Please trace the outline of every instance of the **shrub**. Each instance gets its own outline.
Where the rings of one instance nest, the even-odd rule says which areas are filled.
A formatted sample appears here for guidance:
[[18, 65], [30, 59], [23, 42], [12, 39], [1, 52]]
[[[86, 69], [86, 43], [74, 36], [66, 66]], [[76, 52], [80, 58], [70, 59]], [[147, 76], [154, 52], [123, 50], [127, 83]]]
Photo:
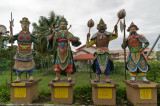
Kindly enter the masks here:
[[44, 99], [48, 97], [50, 94], [51, 96], [50, 90], [43, 90], [39, 92], [39, 99]]
[[122, 102], [126, 100], [126, 88], [124, 87], [117, 87], [116, 90], [116, 96], [117, 102]]
[[10, 100], [10, 87], [5, 85], [1, 85], [3, 86], [0, 86], [0, 102], [4, 102], [4, 103]]
[[159, 105], [160, 103], [160, 89], [158, 89], [157, 92], [157, 101]]
[[88, 105], [91, 104], [92, 104], [92, 99], [91, 101], [92, 97], [92, 89], [91, 85], [85, 85], [87, 86], [83, 86], [75, 87], [74, 90], [74, 97], [75, 103]]
[[[125, 75], [125, 71], [125, 67], [124, 62], [114, 61], [114, 71], [113, 69], [112, 74]], [[128, 72], [128, 70], [126, 70], [127, 71], [127, 75], [129, 75]]]
[[160, 62], [158, 61], [152, 61], [148, 62], [150, 63], [150, 68], [148, 72], [147, 73], [147, 78], [151, 81], [155, 82], [160, 83], [160, 79], [159, 81], [160, 77], [159, 79], [160, 75]]

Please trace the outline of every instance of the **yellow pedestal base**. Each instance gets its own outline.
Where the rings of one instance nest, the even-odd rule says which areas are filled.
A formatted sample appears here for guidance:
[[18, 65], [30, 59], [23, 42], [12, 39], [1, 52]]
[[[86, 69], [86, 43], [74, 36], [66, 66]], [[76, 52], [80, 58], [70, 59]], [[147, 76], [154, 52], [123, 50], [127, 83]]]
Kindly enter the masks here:
[[72, 82], [64, 81], [52, 82], [52, 81], [47, 85], [50, 86], [51, 86], [51, 101], [52, 103], [67, 104], [72, 104], [73, 102], [73, 88], [75, 84], [75, 80], [72, 80]]
[[120, 86], [119, 85], [112, 81], [111, 83], [107, 83], [103, 80], [102, 80], [99, 82], [95, 82], [92, 80], [91, 79], [92, 89], [92, 99], [94, 103], [94, 105], [102, 105], [115, 106], [116, 104], [116, 87]]
[[127, 99], [136, 106], [157, 106], [157, 88], [160, 87], [160, 84], [159, 84], [152, 82], [150, 84], [146, 84], [142, 82], [138, 81], [140, 82], [130, 83], [129, 80], [125, 80], [124, 82], [126, 83], [126, 87]]
[[34, 79], [34, 81], [32, 82], [27, 81], [29, 80], [23, 80], [19, 83], [7, 83], [8, 86], [11, 86], [10, 90], [10, 94], [11, 102], [18, 104], [27, 104], [32, 103], [32, 101], [37, 99], [38, 97], [38, 82], [42, 79]]

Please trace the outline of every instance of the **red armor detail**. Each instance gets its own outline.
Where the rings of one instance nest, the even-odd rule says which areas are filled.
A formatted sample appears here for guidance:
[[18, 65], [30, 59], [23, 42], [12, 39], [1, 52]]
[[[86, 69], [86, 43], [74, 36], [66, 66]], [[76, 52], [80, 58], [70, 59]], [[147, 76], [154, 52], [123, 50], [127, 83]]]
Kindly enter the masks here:
[[[65, 71], [66, 73], [70, 73], [73, 72], [73, 68], [72, 70], [73, 66], [73, 64], [69, 64], [66, 69]], [[62, 71], [59, 66], [59, 64], [55, 64], [55, 68], [54, 71], [57, 72], [61, 72]]]
[[132, 47], [136, 47], [138, 45], [136, 45], [139, 40], [138, 39], [134, 39], [129, 42], [131, 46]]
[[55, 68], [54, 71], [57, 72], [61, 72], [61, 70], [58, 64], [55, 64]]
[[61, 41], [69, 41], [65, 38], [60, 38], [62, 39], [58, 39], [58, 43]]
[[30, 32], [22, 32], [24, 31], [21, 32], [19, 33], [26, 34]]
[[70, 73], [73, 72], [73, 64], [69, 64], [66, 69], [65, 71], [66, 73]]
[[59, 68], [59, 65], [57, 64], [55, 64], [55, 68]]
[[31, 38], [30, 34], [29, 36], [28, 34], [26, 37], [27, 40], [30, 40]]
[[18, 37], [19, 40], [23, 40], [24, 38], [25, 37], [21, 35], [19, 36]]
[[57, 72], [61, 72], [61, 69], [59, 68], [55, 68], [54, 71]]
[[128, 37], [128, 40], [132, 39], [133, 37], [137, 38], [142, 36], [140, 35], [136, 35]]

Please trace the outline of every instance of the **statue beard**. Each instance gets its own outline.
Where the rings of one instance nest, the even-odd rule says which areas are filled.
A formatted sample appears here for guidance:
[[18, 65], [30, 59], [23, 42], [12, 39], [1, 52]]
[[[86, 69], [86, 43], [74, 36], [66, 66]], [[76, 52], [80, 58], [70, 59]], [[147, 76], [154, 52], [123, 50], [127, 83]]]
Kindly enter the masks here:
[[29, 31], [29, 28], [28, 27], [24, 27], [23, 26], [22, 31]]
[[102, 26], [99, 30], [100, 33], [104, 33], [105, 32], [105, 28], [103, 27]]
[[60, 26], [61, 31], [62, 30], [66, 30], [67, 29], [66, 26]]
[[137, 32], [133, 31], [132, 30], [131, 35], [136, 35], [136, 33]]

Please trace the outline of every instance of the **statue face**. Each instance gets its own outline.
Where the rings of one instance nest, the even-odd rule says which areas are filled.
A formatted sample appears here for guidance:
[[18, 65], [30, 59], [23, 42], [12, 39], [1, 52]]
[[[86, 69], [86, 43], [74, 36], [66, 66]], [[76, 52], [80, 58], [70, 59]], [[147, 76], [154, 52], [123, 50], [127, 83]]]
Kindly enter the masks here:
[[137, 33], [136, 32], [136, 28], [135, 27], [131, 27], [130, 29], [130, 33], [133, 34]]
[[98, 25], [97, 29], [98, 29], [100, 33], [104, 33], [107, 28], [106, 29], [105, 25], [101, 24], [99, 25]]
[[22, 30], [23, 31], [29, 31], [29, 24], [27, 23], [23, 23], [21, 24]]
[[67, 24], [65, 22], [61, 22], [59, 27], [60, 27], [61, 30], [66, 30], [67, 28]]

